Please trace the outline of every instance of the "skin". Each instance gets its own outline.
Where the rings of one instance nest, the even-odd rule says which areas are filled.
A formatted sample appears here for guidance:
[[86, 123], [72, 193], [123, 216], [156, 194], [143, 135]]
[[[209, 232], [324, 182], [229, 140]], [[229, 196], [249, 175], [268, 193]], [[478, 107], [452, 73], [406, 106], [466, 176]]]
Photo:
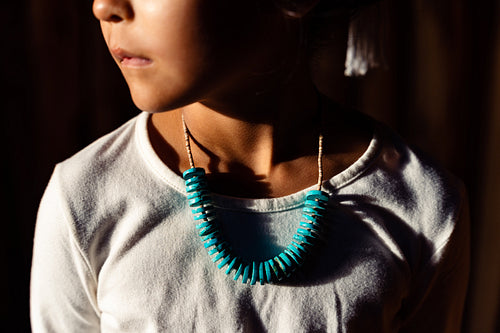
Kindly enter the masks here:
[[[318, 117], [319, 99], [312, 81], [306, 55], [298, 40], [300, 25], [317, 1], [306, 1], [292, 12], [279, 9], [270, 1], [246, 0], [95, 0], [93, 6], [94, 14], [100, 21], [104, 38], [127, 82], [134, 102], [141, 109], [154, 113], [149, 124], [150, 139], [156, 152], [173, 171], [180, 174], [189, 167], [185, 150], [181, 119], [183, 114], [192, 137], [192, 148], [196, 166], [203, 167], [209, 172], [209, 182], [214, 192], [241, 197], [275, 197], [294, 193], [317, 182], [317, 143], [320, 121]], [[333, 126], [324, 128], [326, 154], [324, 161], [325, 178], [331, 177], [353, 163], [365, 150], [372, 135], [363, 120], [323, 101], [322, 106], [329, 109], [321, 123]]]

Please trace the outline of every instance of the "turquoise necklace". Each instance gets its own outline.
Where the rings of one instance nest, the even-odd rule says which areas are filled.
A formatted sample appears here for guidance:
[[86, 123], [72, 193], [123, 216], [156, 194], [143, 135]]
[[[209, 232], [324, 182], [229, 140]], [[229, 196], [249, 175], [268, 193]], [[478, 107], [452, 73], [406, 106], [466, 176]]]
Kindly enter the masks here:
[[233, 253], [231, 246], [225, 239], [216, 216], [215, 207], [208, 188], [205, 170], [194, 165], [190, 142], [190, 134], [183, 115], [182, 119], [187, 153], [191, 167], [183, 173], [186, 188], [188, 203], [192, 210], [197, 231], [212, 260], [218, 269], [225, 270], [225, 274], [229, 276], [233, 272], [235, 282], [240, 278], [243, 284], [255, 285], [257, 281], [262, 285], [281, 281], [289, 277], [302, 266], [320, 240], [323, 228], [322, 220], [326, 212], [326, 208], [329, 197], [328, 193], [322, 191], [322, 146], [323, 136], [319, 134], [318, 163], [318, 189], [309, 191], [305, 197], [302, 218], [290, 244], [280, 253], [272, 258], [262, 261], [248, 261]]

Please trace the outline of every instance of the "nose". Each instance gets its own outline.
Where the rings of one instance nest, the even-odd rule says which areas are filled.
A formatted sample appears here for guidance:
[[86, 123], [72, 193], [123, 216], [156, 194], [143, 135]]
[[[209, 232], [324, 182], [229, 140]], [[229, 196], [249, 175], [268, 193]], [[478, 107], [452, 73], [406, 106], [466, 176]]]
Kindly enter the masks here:
[[126, 20], [130, 20], [134, 15], [133, 9], [131, 4], [129, 0], [93, 0], [93, 11], [94, 15], [98, 20], [110, 22], [118, 22]]

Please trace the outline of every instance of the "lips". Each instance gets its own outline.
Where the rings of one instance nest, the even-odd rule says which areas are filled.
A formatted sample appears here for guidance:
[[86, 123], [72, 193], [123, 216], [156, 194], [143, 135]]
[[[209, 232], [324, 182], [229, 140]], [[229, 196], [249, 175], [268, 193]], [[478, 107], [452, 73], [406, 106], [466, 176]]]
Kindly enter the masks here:
[[122, 66], [127, 67], [144, 67], [152, 64], [152, 60], [146, 57], [136, 54], [132, 53], [121, 48], [114, 48], [110, 50], [114, 57]]

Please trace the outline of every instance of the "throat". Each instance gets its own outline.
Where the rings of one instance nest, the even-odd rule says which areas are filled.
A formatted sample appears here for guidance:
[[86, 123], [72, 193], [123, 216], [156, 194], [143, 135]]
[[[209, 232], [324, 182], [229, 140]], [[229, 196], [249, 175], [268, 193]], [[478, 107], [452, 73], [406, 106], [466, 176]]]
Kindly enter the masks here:
[[252, 170], [243, 168], [237, 168], [227, 172], [215, 172], [207, 174], [208, 185], [212, 192], [218, 194], [241, 198], [274, 198], [289, 195], [310, 187], [317, 183], [317, 167], [314, 163], [308, 166], [288, 165], [282, 165], [275, 167], [273, 171], [268, 175], [263, 175], [255, 174]]
[[[286, 196], [311, 187], [318, 183], [318, 143], [319, 129], [309, 126], [305, 126], [293, 136], [289, 136], [284, 140], [274, 140], [271, 148], [254, 144], [253, 146], [265, 151], [261, 154], [254, 150], [249, 150], [249, 145], [244, 145], [234, 137], [236, 131], [221, 127], [210, 131], [226, 141], [223, 149], [201, 135], [188, 135], [191, 153], [194, 157], [193, 166], [204, 168], [207, 173], [208, 186], [213, 193], [242, 198], [269, 198]], [[331, 116], [326, 118], [323, 130], [325, 137], [325, 150], [323, 160], [323, 179], [328, 179], [343, 171], [357, 161], [366, 150], [372, 137], [372, 124], [362, 116], [351, 113], [347, 115], [332, 112]], [[155, 114], [148, 124], [149, 136], [154, 149], [163, 162], [173, 171], [181, 176], [184, 171], [192, 167], [186, 149], [187, 140], [182, 125], [182, 109], [159, 115]], [[193, 124], [203, 125], [202, 121]]]

